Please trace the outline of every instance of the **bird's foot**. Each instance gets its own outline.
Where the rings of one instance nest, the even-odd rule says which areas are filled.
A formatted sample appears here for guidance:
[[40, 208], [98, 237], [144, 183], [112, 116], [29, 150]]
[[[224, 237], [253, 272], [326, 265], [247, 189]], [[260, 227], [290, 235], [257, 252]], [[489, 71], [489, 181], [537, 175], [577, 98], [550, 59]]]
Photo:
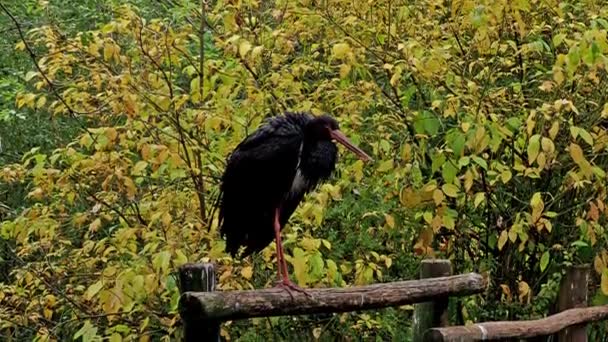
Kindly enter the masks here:
[[285, 290], [289, 293], [293, 300], [294, 297], [293, 292], [298, 292], [303, 294], [309, 298], [311, 299], [313, 298], [311, 294], [310, 294], [304, 289], [295, 284], [288, 279], [280, 279], [275, 286], [275, 287], [284, 289]]

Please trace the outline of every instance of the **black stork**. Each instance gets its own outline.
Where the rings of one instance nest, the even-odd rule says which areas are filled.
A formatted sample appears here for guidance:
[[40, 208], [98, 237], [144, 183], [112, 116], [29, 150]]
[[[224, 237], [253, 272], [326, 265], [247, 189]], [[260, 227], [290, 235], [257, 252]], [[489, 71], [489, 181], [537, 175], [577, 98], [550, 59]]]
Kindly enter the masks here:
[[337, 157], [337, 148], [334, 141], [339, 142], [364, 161], [372, 161], [371, 157], [353, 143], [340, 131], [337, 121], [328, 114], [316, 117], [308, 113], [288, 113], [283, 116], [278, 116], [267, 119], [265, 123], [241, 142], [228, 157], [226, 168], [221, 180], [221, 198], [219, 215], [220, 233], [226, 240], [226, 251], [235, 256], [241, 247], [245, 247], [243, 257], [263, 249], [275, 239], [277, 251], [278, 286], [304, 292], [290, 281], [284, 256], [280, 232], [306, 193], [310, 192], [322, 181], [328, 179], [334, 170]]

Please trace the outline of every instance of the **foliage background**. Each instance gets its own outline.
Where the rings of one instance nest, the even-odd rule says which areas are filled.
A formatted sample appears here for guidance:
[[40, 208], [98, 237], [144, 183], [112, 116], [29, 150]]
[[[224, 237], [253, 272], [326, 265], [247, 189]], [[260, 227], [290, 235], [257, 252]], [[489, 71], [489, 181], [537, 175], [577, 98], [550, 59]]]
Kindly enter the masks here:
[[[224, 290], [271, 286], [275, 278], [274, 245], [250, 259], [233, 259], [225, 254], [215, 226], [217, 183], [227, 153], [267, 116], [298, 109], [337, 116], [344, 130], [377, 160], [366, 166], [344, 153], [335, 178], [308, 197], [290, 222], [285, 239], [292, 276], [303, 286], [339, 286], [415, 278], [421, 257], [452, 258], [457, 272], [482, 271], [491, 282], [486, 293], [453, 302], [453, 322], [535, 318], [552, 312], [563, 269], [570, 264], [592, 263], [594, 270], [590, 285], [594, 304], [605, 303], [608, 292], [608, 256], [605, 233], [607, 145], [606, 68], [608, 8], [602, 1], [507, 0], [397, 1], [215, 1], [202, 4], [185, 0], [143, 1], [25, 1], [2, 5], [0, 97], [0, 335], [3, 339], [164, 340], [179, 338], [178, 293], [174, 271], [184, 262], [213, 261], [218, 265], [219, 287]], [[226, 339], [252, 341], [272, 339], [410, 340], [412, 306], [370, 312], [229, 322], [221, 330]], [[591, 329], [592, 337], [604, 334], [602, 323]]]

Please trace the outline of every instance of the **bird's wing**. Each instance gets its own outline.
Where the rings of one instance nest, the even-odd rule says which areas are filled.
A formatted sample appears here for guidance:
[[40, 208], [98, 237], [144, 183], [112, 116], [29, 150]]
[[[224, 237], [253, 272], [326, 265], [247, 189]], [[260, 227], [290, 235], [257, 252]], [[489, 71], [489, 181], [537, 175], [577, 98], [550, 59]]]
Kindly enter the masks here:
[[267, 118], [263, 126], [259, 128], [246, 138], [235, 148], [235, 152], [239, 151], [241, 152], [256, 148], [262, 145], [268, 145], [269, 142], [273, 140], [288, 141], [292, 139], [303, 139], [303, 134], [302, 129], [308, 121], [312, 120], [313, 117], [309, 114], [305, 113], [287, 113], [287, 115]]
[[274, 211], [290, 188], [295, 174], [303, 138], [301, 127], [290, 127], [283, 125], [264, 125], [241, 143], [230, 156], [222, 180], [222, 201], [220, 209], [221, 234], [226, 237], [227, 250], [236, 252], [240, 246], [247, 246], [249, 251], [253, 251], [262, 249], [273, 240], [273, 217]]

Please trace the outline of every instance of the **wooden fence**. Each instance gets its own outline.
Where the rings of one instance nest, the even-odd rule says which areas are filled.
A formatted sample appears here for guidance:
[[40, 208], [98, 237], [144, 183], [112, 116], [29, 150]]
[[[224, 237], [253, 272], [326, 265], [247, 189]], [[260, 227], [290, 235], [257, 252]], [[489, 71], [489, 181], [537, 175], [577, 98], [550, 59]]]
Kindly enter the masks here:
[[344, 288], [305, 289], [310, 296], [295, 292], [291, 294], [283, 290], [274, 288], [246, 291], [215, 291], [215, 275], [213, 264], [186, 264], [180, 268], [180, 313], [184, 326], [184, 341], [220, 341], [220, 324], [225, 321], [258, 317], [344, 312], [385, 308], [416, 303], [414, 315], [414, 341], [456, 341], [513, 340], [558, 334], [558, 341], [587, 342], [586, 328], [588, 323], [608, 319], [608, 306], [587, 307], [587, 281], [589, 274], [589, 265], [571, 267], [562, 282], [558, 302], [559, 313], [539, 320], [519, 321], [487, 322], [463, 326], [449, 326], [447, 307], [449, 297], [470, 295], [483, 292], [487, 286], [486, 280], [480, 275], [475, 273], [452, 275], [452, 268], [449, 260], [424, 260], [421, 265], [420, 280], [412, 280]]

